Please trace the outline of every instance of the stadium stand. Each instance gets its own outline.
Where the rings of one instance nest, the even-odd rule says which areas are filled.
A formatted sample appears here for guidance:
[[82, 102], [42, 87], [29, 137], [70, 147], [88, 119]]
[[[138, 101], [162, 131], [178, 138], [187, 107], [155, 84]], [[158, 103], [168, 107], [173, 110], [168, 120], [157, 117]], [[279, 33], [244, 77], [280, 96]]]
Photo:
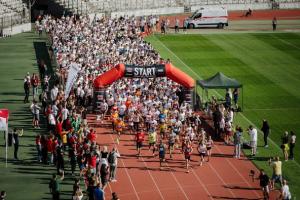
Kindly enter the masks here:
[[23, 0], [1, 0], [0, 3], [0, 28], [3, 29], [3, 28], [13, 26], [17, 24], [21, 24], [25, 22], [28, 17], [28, 10], [26, 6], [22, 1]]
[[277, 4], [284, 3], [299, 3], [299, 0], [120, 0], [90, 0], [89, 3], [93, 7], [93, 11], [103, 12], [111, 11], [109, 12], [118, 11], [130, 10], [141, 9], [149, 9], [174, 7], [195, 6], [220, 5], [224, 5], [224, 6], [228, 5], [237, 4], [268, 4], [271, 8], [273, 3]]

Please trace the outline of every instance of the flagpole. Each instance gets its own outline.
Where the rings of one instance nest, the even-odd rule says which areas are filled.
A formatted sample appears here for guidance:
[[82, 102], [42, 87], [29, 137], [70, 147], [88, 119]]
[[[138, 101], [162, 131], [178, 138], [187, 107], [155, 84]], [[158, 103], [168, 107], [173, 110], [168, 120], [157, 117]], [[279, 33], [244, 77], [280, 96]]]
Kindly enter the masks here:
[[7, 157], [8, 151], [8, 128], [7, 126], [5, 133], [6, 134], [5, 138], [6, 142], [5, 140], [6, 146], [6, 169], [7, 167], [7, 159], [8, 155]]

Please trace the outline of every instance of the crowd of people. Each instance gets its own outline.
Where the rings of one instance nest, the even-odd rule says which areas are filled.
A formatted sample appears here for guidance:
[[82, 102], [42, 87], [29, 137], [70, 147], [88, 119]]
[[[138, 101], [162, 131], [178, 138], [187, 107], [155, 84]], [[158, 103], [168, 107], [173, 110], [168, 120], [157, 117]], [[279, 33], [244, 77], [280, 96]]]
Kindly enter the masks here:
[[[33, 115], [33, 126], [39, 129], [40, 113], [45, 116], [49, 134], [36, 136], [37, 161], [47, 164], [52, 164], [56, 166], [57, 171], [50, 183], [49, 187], [54, 199], [59, 199], [59, 183], [65, 176], [65, 161], [67, 156], [70, 163], [70, 174], [84, 180], [86, 192], [89, 199], [102, 199], [96, 195], [102, 196], [108, 181], [116, 181], [117, 160], [120, 154], [115, 146], [109, 153], [107, 146], [100, 147], [96, 142], [97, 134], [88, 124], [86, 116], [89, 108], [93, 106], [93, 80], [100, 74], [110, 69], [119, 63], [132, 64], [142, 66], [166, 63], [170, 60], [163, 60], [150, 44], [143, 40], [142, 33], [145, 29], [144, 18], [123, 17], [115, 19], [105, 18], [94, 20], [84, 17], [77, 18], [73, 16], [54, 19], [46, 15], [40, 22], [52, 41], [52, 50], [59, 66], [56, 72], [58, 79], [54, 84], [53, 88], [49, 89], [49, 80], [51, 76], [47, 71], [47, 67], [43, 61], [38, 62], [41, 75], [42, 94], [34, 90], [34, 101], [30, 107]], [[96, 117], [100, 125], [106, 115], [111, 115], [112, 131], [118, 134], [117, 144], [124, 131], [128, 131], [136, 135], [137, 149], [142, 149], [145, 135], [150, 135], [149, 148], [153, 147], [153, 155], [157, 150], [161, 163], [165, 162], [166, 144], [168, 144], [169, 152], [172, 158], [172, 152], [180, 146], [181, 150], [184, 154], [186, 162], [186, 168], [188, 173], [190, 156], [192, 152], [192, 146], [199, 143], [198, 149], [202, 156], [200, 164], [202, 165], [207, 147], [211, 149], [213, 145], [212, 139], [207, 137], [204, 130], [200, 128], [200, 118], [192, 110], [192, 106], [179, 100], [178, 93], [180, 88], [177, 84], [165, 78], [155, 79], [124, 79], [117, 82], [106, 89], [105, 99], [101, 105], [101, 113]], [[80, 68], [79, 76], [75, 82], [69, 96], [65, 98], [64, 90], [68, 71], [68, 67], [75, 62]], [[81, 199], [83, 194], [76, 179], [73, 195], [74, 199]], [[25, 78], [24, 84], [30, 84], [33, 88], [40, 83], [38, 79], [35, 84], [32, 78]], [[37, 104], [37, 97], [42, 101], [42, 107]], [[76, 174], [77, 167], [80, 172]], [[27, 96], [25, 102], [29, 101]], [[142, 155], [140, 150], [138, 156]], [[62, 175], [59, 179], [57, 175]]]
[[[109, 182], [116, 182], [116, 175], [118, 159], [121, 156], [117, 149], [117, 145], [111, 148], [97, 144], [97, 132], [90, 126], [87, 120], [87, 114], [93, 106], [93, 79], [120, 63], [147, 66], [157, 64], [164, 64], [171, 61], [162, 59], [152, 46], [143, 39], [143, 32], [147, 29], [153, 29], [157, 23], [156, 18], [139, 18], [131, 17], [109, 18], [105, 17], [92, 19], [82, 16], [69, 16], [56, 19], [50, 16], [44, 16], [37, 24], [39, 29], [45, 30], [52, 43], [51, 50], [58, 64], [55, 74], [57, 78], [51, 88], [49, 81], [55, 78], [50, 74], [44, 61], [39, 60], [40, 80], [36, 74], [30, 77], [29, 72], [24, 78], [25, 104], [29, 101], [30, 88], [32, 88], [34, 99], [30, 107], [33, 117], [33, 128], [40, 128], [40, 113], [45, 116], [48, 133], [36, 136], [37, 161], [56, 166], [57, 172], [50, 181], [49, 187], [54, 199], [59, 199], [60, 191], [59, 182], [64, 179], [65, 171], [65, 160], [69, 160], [70, 168], [70, 174], [76, 178], [73, 188], [72, 199], [82, 199], [84, 194], [79, 183], [83, 179], [87, 198], [98, 200], [104, 198], [104, 190]], [[142, 155], [144, 143], [148, 141], [147, 148], [152, 150], [153, 156], [158, 156], [161, 170], [167, 163], [165, 158], [168, 153], [171, 160], [175, 151], [182, 153], [184, 157], [186, 172], [189, 173], [191, 156], [195, 148], [198, 153], [200, 166], [209, 161], [214, 144], [212, 137], [205, 132], [201, 125], [200, 115], [193, 111], [192, 105], [180, 100], [179, 96], [180, 88], [176, 83], [166, 78], [134, 78], [130, 79], [124, 78], [106, 88], [105, 97], [100, 106], [100, 112], [95, 120], [101, 125], [108, 115], [111, 122], [112, 133], [116, 135], [116, 144], [120, 143], [123, 133], [127, 132], [135, 136], [135, 140], [138, 158]], [[218, 138], [224, 138], [225, 145], [234, 144], [234, 156], [240, 159], [241, 151], [243, 130], [239, 126], [233, 127], [234, 110], [231, 101], [237, 106], [238, 96], [238, 90], [232, 91], [228, 90], [225, 97], [226, 102], [220, 105], [214, 98], [206, 111], [212, 116], [215, 129], [213, 137]], [[74, 63], [79, 66], [80, 71], [69, 95], [64, 94], [69, 66]], [[251, 125], [248, 130], [252, 155], [256, 156], [257, 140], [257, 129]], [[290, 146], [291, 152], [295, 144], [296, 136], [294, 136]], [[37, 88], [40, 84], [43, 91], [39, 95]], [[268, 132], [265, 124], [262, 129], [263, 133]], [[118, 199], [115, 192], [112, 199]], [[42, 105], [38, 106], [38, 98]], [[79, 174], [75, 173], [79, 168]], [[276, 177], [271, 179], [277, 181]]]

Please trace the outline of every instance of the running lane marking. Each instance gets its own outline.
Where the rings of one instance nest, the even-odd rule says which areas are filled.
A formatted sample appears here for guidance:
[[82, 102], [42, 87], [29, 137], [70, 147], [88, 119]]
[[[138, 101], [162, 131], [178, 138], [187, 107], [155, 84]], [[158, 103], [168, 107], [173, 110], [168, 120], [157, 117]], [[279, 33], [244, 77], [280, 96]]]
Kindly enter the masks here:
[[147, 169], [148, 173], [150, 176], [156, 188], [159, 193], [160, 197], [164, 200], [164, 198], [154, 178], [155, 177], [153, 177], [151, 172], [150, 171], [149, 169], [148, 171], [148, 167], [143, 158], [142, 159], [142, 160], [144, 164]]
[[[132, 180], [130, 176], [129, 175], [128, 171], [124, 163], [123, 159], [120, 159], [123, 166], [130, 182], [134, 191], [134, 193], [136, 196], [138, 200], [140, 200], [140, 199], [137, 192]], [[111, 140], [112, 138], [113, 143], [115, 143], [113, 138], [111, 134], [110, 133]]]
[[[153, 35], [157, 42], [158, 41], [161, 45], [163, 47], [169, 52], [191, 72], [197, 77], [200, 79], [204, 79], [198, 74], [190, 67], [184, 62], [171, 50], [162, 42], [154, 35]], [[247, 118], [244, 114], [239, 112], [238, 115], [239, 115], [246, 120], [249, 124], [255, 126], [256, 128], [256, 125]], [[268, 141], [270, 141], [281, 153], [282, 149], [278, 146], [278, 144], [273, 141], [270, 137], [268, 137]], [[295, 163], [300, 169], [300, 164], [295, 160], [291, 160], [291, 162]], [[218, 91], [214, 90], [215, 92], [219, 97], [223, 97]], [[261, 135], [263, 134], [261, 130], [258, 129], [258, 131]]]
[[[162, 194], [161, 191], [158, 186], [157, 183], [154, 178], [151, 172], [150, 171], [149, 169], [148, 171], [148, 167], [146, 163], [147, 162], [145, 162], [143, 157], [141, 157], [141, 161], [142, 160], [144, 165], [147, 169], [147, 171], [153, 182], [162, 200], [163, 199], [164, 200], [165, 199]], [[132, 140], [133, 142], [134, 140], [132, 134], [130, 137]]]
[[[178, 181], [176, 177], [172, 171], [171, 172], [172, 176], [175, 180], [180, 189], [184, 195], [187, 200], [189, 200], [188, 196], [187, 195], [183, 189], [183, 188], [179, 182]], [[167, 167], [170, 168], [168, 164], [166, 162]]]
[[[247, 185], [248, 187], [252, 187], [252, 186], [239, 171], [228, 159], [229, 158], [224, 158], [226, 161], [236, 172], [242, 179]], [[257, 198], [260, 198], [260, 196], [257, 191], [254, 191], [255, 194]], [[222, 153], [218, 147], [216, 144], [216, 148], [220, 154], [221, 153]]]

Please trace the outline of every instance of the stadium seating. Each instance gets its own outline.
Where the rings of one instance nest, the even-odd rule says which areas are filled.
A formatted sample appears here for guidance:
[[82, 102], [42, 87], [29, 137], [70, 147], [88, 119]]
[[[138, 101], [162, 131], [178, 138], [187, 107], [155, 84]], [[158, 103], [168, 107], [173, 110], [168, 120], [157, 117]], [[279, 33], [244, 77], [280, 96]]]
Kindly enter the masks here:
[[291, 3], [300, 2], [300, 0], [88, 0], [88, 3], [92, 9], [90, 10], [93, 12], [113, 12], [130, 10], [143, 9], [169, 8], [172, 7], [188, 7], [195, 6], [216, 5], [220, 5], [243, 4], [258, 4], [262, 3], [267, 4], [265, 3], [271, 4], [271, 2], [284, 3]]
[[28, 17], [28, 10], [22, 0], [1, 0], [0, 3], [0, 28], [3, 28], [15, 25], [24, 23]]

